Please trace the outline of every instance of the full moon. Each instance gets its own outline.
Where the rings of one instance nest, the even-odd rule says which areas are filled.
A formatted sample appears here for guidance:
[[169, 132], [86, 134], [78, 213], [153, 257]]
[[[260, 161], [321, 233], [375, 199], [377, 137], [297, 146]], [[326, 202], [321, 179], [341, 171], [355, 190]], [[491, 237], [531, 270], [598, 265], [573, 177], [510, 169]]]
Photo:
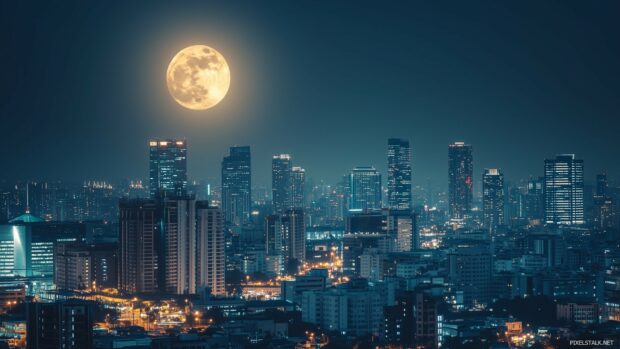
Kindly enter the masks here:
[[194, 110], [204, 110], [212, 107], [216, 105], [225, 97], [230, 85], [230, 72], [229, 67], [222, 54], [209, 46], [201, 45], [194, 45], [185, 48], [176, 54], [171, 61], [168, 67], [166, 77], [168, 89], [172, 97], [183, 107]]

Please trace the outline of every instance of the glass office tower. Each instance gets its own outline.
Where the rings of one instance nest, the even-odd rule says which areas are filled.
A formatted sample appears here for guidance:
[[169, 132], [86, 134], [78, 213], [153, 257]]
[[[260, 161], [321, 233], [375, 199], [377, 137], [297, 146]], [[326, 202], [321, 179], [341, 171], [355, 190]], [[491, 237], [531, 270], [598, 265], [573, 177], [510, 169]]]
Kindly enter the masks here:
[[388, 197], [388, 207], [391, 209], [402, 210], [406, 211], [411, 210], [412, 200], [412, 193], [411, 182], [412, 178], [411, 159], [411, 149], [408, 139], [389, 138], [388, 141], [388, 177], [387, 181]]
[[187, 149], [185, 140], [162, 139], [160, 140], [152, 140], [149, 142], [150, 150], [149, 173], [150, 178], [149, 187], [151, 198], [164, 197], [178, 197], [185, 196], [187, 191], [187, 164], [186, 153]]
[[234, 225], [241, 225], [247, 222], [249, 218], [251, 207], [251, 155], [249, 146], [241, 146], [239, 147], [231, 147], [229, 155], [224, 157], [222, 161], [221, 175], [222, 181], [222, 207], [225, 217], [225, 222]]
[[456, 142], [449, 145], [449, 210], [450, 218], [455, 219], [465, 219], [470, 213], [473, 195], [473, 166], [472, 147], [464, 142]]
[[494, 234], [497, 230], [498, 226], [504, 225], [504, 177], [502, 172], [497, 168], [484, 169], [483, 178], [483, 226], [488, 229], [491, 234]]
[[583, 160], [576, 159], [574, 154], [557, 155], [554, 159], [545, 159], [544, 172], [545, 221], [548, 224], [573, 225], [585, 224], [584, 211], [584, 173]]

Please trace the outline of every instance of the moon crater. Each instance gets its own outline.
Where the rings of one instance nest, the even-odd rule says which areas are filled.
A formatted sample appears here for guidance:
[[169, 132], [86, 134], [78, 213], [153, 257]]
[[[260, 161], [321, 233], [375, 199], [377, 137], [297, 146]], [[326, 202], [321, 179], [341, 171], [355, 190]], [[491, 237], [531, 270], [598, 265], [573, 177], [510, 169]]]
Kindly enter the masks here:
[[181, 105], [186, 108], [194, 110], [202, 110], [210, 108], [216, 105], [225, 97], [230, 85], [230, 71], [227, 63], [223, 56], [217, 51], [209, 46], [201, 45], [193, 45], [185, 48], [176, 54], [169, 64], [166, 77], [168, 89], [172, 97]]

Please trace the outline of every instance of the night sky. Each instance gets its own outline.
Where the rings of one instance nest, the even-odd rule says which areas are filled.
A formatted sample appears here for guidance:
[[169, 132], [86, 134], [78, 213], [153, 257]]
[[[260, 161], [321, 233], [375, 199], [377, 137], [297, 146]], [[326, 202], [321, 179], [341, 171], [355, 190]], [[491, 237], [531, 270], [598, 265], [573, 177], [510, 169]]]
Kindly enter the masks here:
[[[387, 137], [406, 137], [412, 141], [414, 184], [447, 183], [447, 145], [460, 139], [473, 145], [476, 183], [484, 167], [501, 167], [510, 181], [542, 174], [543, 160], [557, 153], [574, 153], [585, 160], [586, 181], [605, 168], [616, 184], [620, 177], [620, 148], [618, 144], [620, 96], [620, 1], [467, 1], [337, 2], [327, 1], [237, 2], [107, 1], [96, 4], [86, 1], [65, 2], [1, 1], [0, 6], [0, 95], [2, 180], [28, 179], [65, 180], [147, 178], [149, 137], [184, 137], [188, 139], [189, 178], [219, 180], [220, 161], [232, 144], [252, 146], [255, 182], [269, 184], [272, 154], [291, 153], [296, 164], [305, 167], [310, 177], [334, 183], [354, 165], [375, 165], [385, 177]], [[215, 108], [199, 112], [184, 109], [171, 99], [165, 86], [165, 72], [170, 59], [183, 47], [200, 43], [214, 47], [227, 58], [233, 77], [227, 97]]]

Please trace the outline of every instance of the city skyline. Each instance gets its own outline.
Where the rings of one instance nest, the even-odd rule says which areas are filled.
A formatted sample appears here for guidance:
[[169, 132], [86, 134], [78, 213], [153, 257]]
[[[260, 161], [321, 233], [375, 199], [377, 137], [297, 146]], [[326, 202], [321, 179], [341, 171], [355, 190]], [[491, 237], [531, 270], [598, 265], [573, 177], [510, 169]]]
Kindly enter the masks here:
[[[51, 179], [43, 177], [33, 178], [0, 179], [4, 184], [17, 183], [63, 183], [78, 185], [85, 183], [97, 183], [108, 184], [139, 180], [144, 186], [150, 182], [149, 188], [153, 187], [153, 150], [151, 149], [151, 159], [145, 158], [147, 163], [145, 173], [132, 177], [128, 176], [59, 178]], [[567, 155], [577, 156], [585, 163], [584, 170], [584, 183], [594, 188], [596, 187], [598, 176], [603, 174], [608, 178], [610, 173], [606, 168], [599, 171], [588, 168], [586, 159], [575, 153], [561, 152], [541, 157], [536, 159], [540, 168], [539, 172], [521, 177], [511, 177], [510, 174], [503, 173], [507, 184], [516, 185], [523, 184], [530, 180], [543, 176], [545, 172], [545, 161], [556, 156]], [[447, 191], [449, 187], [450, 176], [445, 174], [449, 172], [450, 154], [445, 154], [445, 168], [443, 172], [431, 177], [421, 178], [415, 175], [416, 168], [415, 161], [411, 161], [411, 186], [432, 188]], [[286, 155], [292, 159], [294, 155], [275, 153], [267, 157], [265, 162], [270, 164], [267, 175], [255, 173], [255, 167], [263, 167], [255, 163], [249, 171], [251, 188], [273, 188], [271, 162], [276, 156]], [[186, 169], [187, 177], [184, 181], [183, 187], [194, 182], [203, 182], [212, 186], [220, 186], [222, 182], [222, 162], [231, 156], [224, 152], [219, 161], [217, 171], [208, 176], [189, 176], [190, 170]], [[389, 186], [389, 149], [386, 148], [383, 155], [385, 164], [382, 166], [368, 165], [373, 168], [382, 176], [381, 181], [382, 189], [386, 192], [382, 194], [387, 205]], [[476, 172], [481, 165], [477, 165], [477, 153], [472, 162], [473, 169], [472, 174], [474, 198], [480, 199], [482, 194], [483, 178], [483, 171], [490, 167], [485, 167]], [[311, 172], [304, 175], [315, 184], [336, 185], [341, 180], [343, 175], [347, 176], [353, 168], [366, 166], [358, 164], [344, 170], [343, 173], [334, 173], [330, 180], [325, 180], [316, 176]], [[185, 162], [189, 163], [193, 157], [185, 155], [189, 150], [191, 154], [191, 146], [184, 137], [170, 138], [150, 138], [144, 151], [149, 152], [148, 146], [160, 142], [173, 142], [177, 140], [183, 142]], [[227, 148], [227, 153], [232, 149], [243, 148], [254, 149], [251, 145], [232, 145]], [[464, 142], [456, 141], [446, 145], [463, 143], [475, 150], [475, 146]], [[253, 149], [249, 158], [251, 162], [256, 162]], [[264, 181], [255, 181], [256, 176], [264, 177]], [[415, 150], [410, 149], [410, 156], [415, 157]], [[305, 173], [307, 169], [296, 166], [297, 169]], [[609, 183], [616, 185], [617, 181], [612, 178]], [[410, 142], [407, 138], [399, 138], [399, 140]], [[383, 142], [391, 140], [396, 138], [388, 138]], [[504, 172], [503, 167], [494, 167], [500, 169]], [[366, 165], [369, 162], [361, 162]], [[199, 159], [201, 154], [197, 154]]]
[[208, 348], [213, 349], [398, 349], [536, 349], [616, 347], [620, 340], [620, 151], [615, 138], [620, 126], [620, 20], [620, 2], [611, 0], [581, 1], [344, 1], [154, 0], [121, 2], [0, 2], [0, 60], [5, 72], [0, 82], [0, 152], [4, 161], [0, 175], [0, 349]]

